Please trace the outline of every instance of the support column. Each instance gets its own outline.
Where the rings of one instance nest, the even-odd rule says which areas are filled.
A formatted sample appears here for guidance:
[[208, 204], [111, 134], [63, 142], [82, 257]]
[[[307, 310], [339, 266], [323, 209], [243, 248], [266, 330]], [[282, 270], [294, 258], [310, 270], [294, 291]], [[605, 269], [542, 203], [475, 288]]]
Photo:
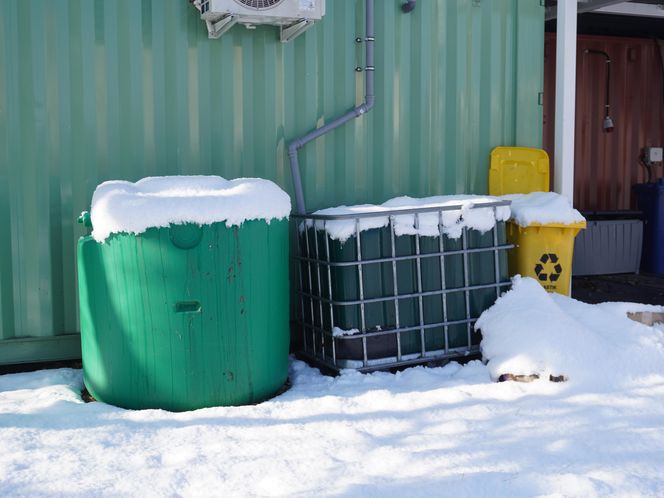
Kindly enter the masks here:
[[554, 187], [555, 191], [566, 196], [572, 201], [574, 196], [575, 101], [576, 72], [577, 0], [559, 0], [557, 12], [556, 70], [555, 121], [555, 142]]

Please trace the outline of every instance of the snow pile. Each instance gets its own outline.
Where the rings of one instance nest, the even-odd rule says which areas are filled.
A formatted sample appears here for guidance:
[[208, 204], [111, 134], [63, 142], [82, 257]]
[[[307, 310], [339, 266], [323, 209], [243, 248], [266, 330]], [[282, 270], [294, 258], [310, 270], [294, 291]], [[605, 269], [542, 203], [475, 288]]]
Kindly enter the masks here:
[[574, 209], [568, 198], [555, 192], [533, 192], [526, 194], [510, 194], [499, 197], [511, 201], [512, 221], [521, 226], [528, 226], [534, 224], [563, 224], [567, 225], [586, 221], [578, 210]]
[[228, 181], [218, 176], [166, 176], [145, 178], [135, 183], [124, 181], [107, 181], [98, 186], [92, 197], [91, 218], [93, 229], [92, 236], [99, 242], [106, 240], [111, 234], [123, 232], [138, 234], [152, 227], [167, 227], [171, 224], [194, 223], [202, 225], [225, 221], [228, 226], [238, 225], [248, 220], [263, 219], [267, 221], [289, 217], [291, 206], [289, 196], [275, 184], [269, 180], [253, 178], [242, 178]]
[[[442, 211], [442, 221], [443, 233], [452, 238], [459, 238], [464, 228], [474, 229], [483, 233], [492, 229], [497, 221], [506, 221], [510, 215], [510, 206], [488, 207], [474, 207], [501, 200], [495, 197], [472, 195], [452, 195], [448, 196], [435, 196], [423, 198], [415, 198], [404, 196], [391, 199], [380, 205], [370, 205], [342, 206], [320, 210], [313, 213], [319, 215], [332, 215], [370, 213], [376, 213], [378, 216], [359, 218], [359, 231], [389, 226], [390, 216], [380, 216], [381, 212], [397, 209], [440, 207], [454, 207], [454, 209]], [[418, 220], [414, 214], [392, 215], [396, 236], [406, 235], [439, 236], [440, 212], [419, 213]], [[332, 239], [344, 242], [356, 233], [356, 222], [353, 218], [340, 220], [316, 220], [317, 229], [326, 231]]]
[[664, 331], [631, 320], [627, 316], [628, 311], [660, 311], [664, 308], [628, 303], [606, 303], [595, 305], [586, 304], [558, 294], [549, 294], [533, 278], [513, 278], [513, 287], [480, 316], [475, 326], [482, 331], [483, 338], [481, 348], [492, 378], [496, 379], [503, 374], [524, 375], [537, 374], [544, 377], [564, 375], [574, 382], [592, 382], [599, 386], [608, 383], [622, 384], [637, 377], [664, 375]]

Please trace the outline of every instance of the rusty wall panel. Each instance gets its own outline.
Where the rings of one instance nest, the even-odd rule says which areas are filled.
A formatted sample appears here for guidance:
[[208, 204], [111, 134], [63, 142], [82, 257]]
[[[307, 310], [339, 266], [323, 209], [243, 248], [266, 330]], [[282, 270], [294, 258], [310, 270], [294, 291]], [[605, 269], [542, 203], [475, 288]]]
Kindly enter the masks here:
[[[577, 81], [575, 167], [575, 186], [574, 205], [581, 210], [602, 210], [629, 209], [634, 207], [630, 186], [645, 180], [645, 171], [637, 159], [644, 146], [664, 146], [664, 91], [663, 70], [657, 43], [664, 53], [664, 42], [656, 40], [583, 35], [578, 37], [577, 52]], [[545, 41], [544, 122], [543, 143], [553, 162], [555, 98], [555, 61], [556, 43], [555, 34], [547, 32]], [[604, 113], [606, 62], [603, 57], [585, 53], [586, 49], [604, 50], [611, 58], [610, 114], [616, 127], [612, 133], [605, 133], [602, 128]], [[663, 168], [655, 167], [655, 178], [664, 176]]]

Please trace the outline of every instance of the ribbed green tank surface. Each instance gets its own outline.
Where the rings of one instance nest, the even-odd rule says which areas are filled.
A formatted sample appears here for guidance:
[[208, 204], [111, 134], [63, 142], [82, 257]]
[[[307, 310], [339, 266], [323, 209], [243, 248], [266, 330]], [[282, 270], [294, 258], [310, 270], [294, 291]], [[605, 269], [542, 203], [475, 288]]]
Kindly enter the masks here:
[[217, 223], [201, 226], [191, 224], [173, 225], [169, 228], [152, 228], [139, 235], [115, 234], [101, 244], [89, 236], [79, 239], [78, 250], [82, 351], [85, 386], [97, 400], [131, 409], [154, 408], [181, 411], [213, 406], [249, 404], [269, 398], [283, 386], [287, 377], [289, 340], [288, 319], [288, 221], [247, 221], [239, 227]]

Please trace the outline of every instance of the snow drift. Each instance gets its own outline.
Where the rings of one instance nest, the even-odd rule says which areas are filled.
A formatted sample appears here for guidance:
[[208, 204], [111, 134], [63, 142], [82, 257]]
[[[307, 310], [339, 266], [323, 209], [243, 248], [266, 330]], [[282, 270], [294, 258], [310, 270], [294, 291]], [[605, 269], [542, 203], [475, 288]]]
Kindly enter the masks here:
[[513, 287], [480, 316], [474, 327], [481, 329], [483, 337], [481, 348], [484, 359], [488, 362], [489, 373], [494, 380], [503, 374], [524, 375], [536, 374], [544, 377], [564, 375], [574, 382], [591, 382], [601, 386], [610, 383], [620, 384], [635, 378], [651, 375], [664, 375], [664, 333], [659, 327], [650, 327], [627, 318], [627, 312], [643, 310], [662, 311], [661, 307], [630, 303], [606, 303], [591, 305], [554, 293], [548, 294], [535, 279], [516, 276], [513, 280]]

